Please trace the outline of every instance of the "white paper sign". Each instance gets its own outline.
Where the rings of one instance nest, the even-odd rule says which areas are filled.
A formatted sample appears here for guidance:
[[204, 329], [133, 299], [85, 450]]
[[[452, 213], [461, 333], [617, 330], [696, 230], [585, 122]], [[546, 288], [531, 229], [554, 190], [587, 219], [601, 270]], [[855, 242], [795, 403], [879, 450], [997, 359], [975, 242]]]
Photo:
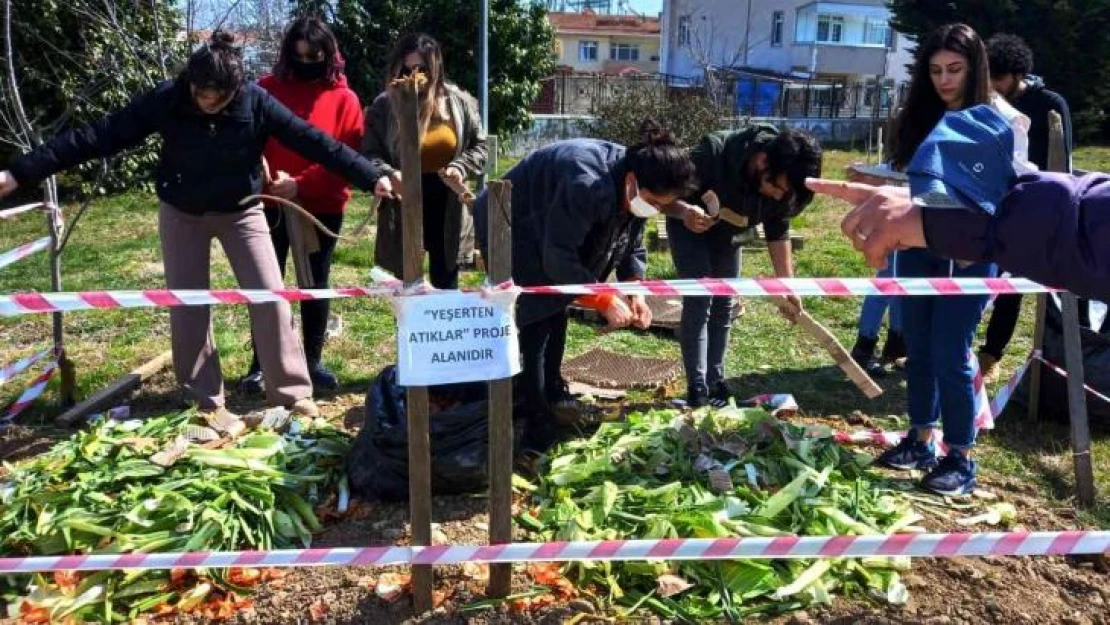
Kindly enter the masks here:
[[439, 384], [504, 379], [520, 372], [518, 336], [513, 313], [518, 290], [514, 289], [483, 294], [451, 291], [394, 299], [398, 323], [398, 383], [404, 386], [425, 386]]

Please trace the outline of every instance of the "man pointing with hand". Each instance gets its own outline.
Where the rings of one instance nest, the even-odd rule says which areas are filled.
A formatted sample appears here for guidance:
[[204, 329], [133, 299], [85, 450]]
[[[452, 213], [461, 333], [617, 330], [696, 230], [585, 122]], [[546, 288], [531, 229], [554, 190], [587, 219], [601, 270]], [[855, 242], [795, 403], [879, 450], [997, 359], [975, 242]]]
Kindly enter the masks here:
[[980, 207], [932, 207], [912, 198], [910, 189], [809, 178], [805, 185], [814, 192], [840, 198], [855, 206], [842, 222], [842, 231], [865, 256], [872, 267], [883, 268], [890, 251], [924, 247], [935, 253], [954, 260], [997, 263], [1001, 269], [1093, 299], [1110, 300], [1110, 175], [1095, 172], [1078, 178], [1067, 174], [1039, 173], [1022, 176], [998, 201], [993, 214]]

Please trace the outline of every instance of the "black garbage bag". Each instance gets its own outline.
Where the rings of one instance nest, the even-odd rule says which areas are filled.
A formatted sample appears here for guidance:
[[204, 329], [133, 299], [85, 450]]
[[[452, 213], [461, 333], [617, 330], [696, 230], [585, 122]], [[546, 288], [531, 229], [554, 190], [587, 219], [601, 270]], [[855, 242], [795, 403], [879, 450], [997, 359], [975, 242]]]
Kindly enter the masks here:
[[[480, 491], [488, 487], [488, 384], [481, 382], [428, 387], [430, 408], [431, 479], [433, 494], [456, 494]], [[363, 498], [392, 501], [408, 500], [408, 425], [405, 388], [398, 384], [396, 366], [390, 365], [383, 370], [372, 384], [366, 398], [364, 425], [355, 440], [347, 460], [348, 479], [353, 492]]]
[[[1080, 301], [1080, 305], [1088, 304], [1090, 313], [1081, 310], [1081, 321], [1080, 334], [1085, 383], [1104, 395], [1110, 395], [1110, 330], [1110, 326], [1098, 303]], [[1054, 295], [1047, 298], [1043, 352], [1046, 359], [1062, 369], [1067, 367], [1060, 299]], [[1069, 419], [1066, 379], [1045, 368], [1042, 374], [1041, 393], [1041, 414], [1066, 423]], [[1088, 393], [1086, 400], [1089, 419], [1092, 425], [1110, 426], [1110, 405]], [[1028, 375], [1023, 387], [1027, 388]], [[1027, 397], [1027, 393], [1019, 396]]]

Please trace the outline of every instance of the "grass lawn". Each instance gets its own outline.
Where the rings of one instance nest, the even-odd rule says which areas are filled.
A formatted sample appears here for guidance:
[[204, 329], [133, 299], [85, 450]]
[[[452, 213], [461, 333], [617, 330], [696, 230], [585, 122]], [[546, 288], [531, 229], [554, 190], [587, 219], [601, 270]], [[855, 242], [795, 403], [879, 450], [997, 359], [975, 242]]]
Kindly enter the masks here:
[[[822, 350], [785, 322], [768, 302], [747, 300], [747, 312], [734, 330], [727, 362], [733, 388], [746, 396], [764, 392], [793, 393], [806, 413], [818, 416], [845, 415], [857, 410], [876, 416], [904, 416], [904, 383], [899, 375], [881, 382], [888, 390], [879, 400], [867, 401], [846, 379]], [[163, 284], [156, 226], [157, 201], [147, 193], [132, 193], [96, 200], [72, 237], [63, 265], [65, 290], [160, 288]], [[79, 397], [87, 396], [131, 368], [169, 347], [166, 308], [118, 311], [93, 311], [66, 315], [67, 348], [77, 367]], [[1006, 413], [997, 430], [983, 436], [980, 456], [985, 468], [1031, 483], [1048, 501], [1066, 507], [1072, 488], [1067, 426], [1028, 420], [1017, 406]], [[394, 323], [387, 299], [335, 300], [332, 310], [344, 317], [344, 333], [325, 348], [326, 361], [340, 375], [344, 394], [357, 399], [380, 368], [394, 360]], [[838, 224], [846, 206], [820, 197], [795, 224], [796, 232], [805, 236], [805, 247], [796, 257], [798, 276], [868, 276], [872, 273], [839, 232]], [[576, 323], [572, 327], [568, 358], [593, 347], [678, 359], [678, 343], [660, 335], [623, 332], [599, 335], [593, 327]], [[246, 369], [250, 355], [246, 307], [224, 306], [213, 309], [215, 331], [229, 388]], [[0, 366], [43, 347], [50, 338], [50, 317], [44, 314], [0, 319]], [[848, 346], [854, 341], [859, 299], [808, 299], [806, 307]], [[372, 240], [342, 243], [335, 254], [334, 285], [355, 285], [367, 282], [372, 255]], [[40, 254], [0, 271], [0, 292], [49, 290], [47, 256]], [[4, 223], [0, 235], [0, 252], [43, 235], [42, 219], [24, 218]], [[1110, 435], [1096, 429], [1094, 454], [1100, 493], [1110, 492]], [[1011, 373], [1030, 348], [1032, 305], [1023, 309], [1022, 326], [1003, 366]], [[1084, 148], [1076, 153], [1076, 167], [1106, 170], [1110, 160], [1110, 149]], [[771, 274], [769, 259], [761, 249], [745, 250], [744, 276]], [[22, 419], [28, 424], [45, 423], [59, 411], [51, 392]], [[214, 243], [213, 287], [236, 286], [222, 253]], [[864, 158], [861, 153], [829, 151], [825, 170], [830, 177], [839, 177], [846, 163]], [[1084, 522], [1110, 528], [1110, 500], [1102, 494], [1100, 508], [1081, 517]], [[650, 265], [652, 277], [671, 278], [674, 269], [666, 252], [653, 254]], [[349, 231], [367, 215], [369, 199], [360, 194], [352, 204], [345, 228]], [[27, 380], [26, 376], [0, 390], [0, 406], [14, 400]], [[239, 401], [231, 390], [232, 408]]]

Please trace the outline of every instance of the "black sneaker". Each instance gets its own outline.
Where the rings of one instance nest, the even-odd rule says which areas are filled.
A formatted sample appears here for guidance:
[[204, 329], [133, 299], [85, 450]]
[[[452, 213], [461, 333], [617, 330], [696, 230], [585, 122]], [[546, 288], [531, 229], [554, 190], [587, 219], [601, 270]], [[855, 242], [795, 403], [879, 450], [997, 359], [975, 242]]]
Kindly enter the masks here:
[[252, 370], [239, 381], [239, 391], [248, 395], [262, 395], [264, 392], [264, 379], [261, 370]]
[[698, 409], [709, 405], [710, 399], [708, 393], [704, 391], [688, 391], [686, 397], [686, 406], [692, 409]]
[[308, 363], [308, 369], [311, 381], [315, 389], [333, 391], [339, 389], [339, 383], [337, 377], [330, 370], [325, 367], [321, 361], [317, 361]]
[[724, 382], [719, 382], [714, 384], [708, 398], [708, 405], [715, 408], [723, 408], [728, 406], [733, 399], [733, 394]]
[[881, 355], [881, 361], [886, 364], [893, 364], [907, 356], [907, 350], [903, 336], [901, 333], [889, 331]]
[[977, 485], [977, 463], [960, 452], [953, 450], [940, 461], [937, 467], [930, 472], [922, 479], [920, 484], [923, 489], [945, 496], [952, 496], [967, 495], [974, 491]]
[[930, 470], [937, 466], [935, 446], [930, 442], [923, 442], [918, 440], [916, 431], [911, 429], [897, 446], [886, 451], [876, 459], [876, 463], [884, 467], [901, 470]]
[[874, 337], [868, 337], [860, 335], [857, 340], [850, 353], [851, 357], [862, 367], [866, 369], [873, 360], [876, 347], [878, 343], [878, 339]]
[[886, 371], [882, 365], [874, 357], [874, 353], [879, 339], [860, 335], [857, 340], [850, 353], [853, 360], [872, 378], [880, 378], [885, 377]]

